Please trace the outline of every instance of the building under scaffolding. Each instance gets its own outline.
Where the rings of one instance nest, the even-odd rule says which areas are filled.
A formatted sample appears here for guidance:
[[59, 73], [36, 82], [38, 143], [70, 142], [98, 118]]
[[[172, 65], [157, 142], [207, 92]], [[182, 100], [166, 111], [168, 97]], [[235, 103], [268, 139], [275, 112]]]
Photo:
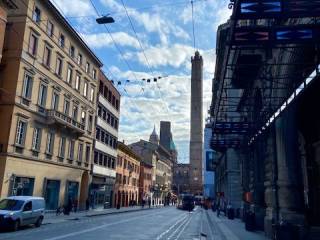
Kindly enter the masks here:
[[320, 224], [320, 114], [317, 108], [320, 102], [319, 58], [320, 28], [320, 0], [235, 0], [230, 3], [233, 12], [229, 21], [218, 28], [217, 39], [217, 56], [211, 110], [213, 136], [211, 142], [211, 147], [220, 154], [215, 154], [215, 180], [217, 192], [222, 192], [228, 202], [240, 210], [240, 216], [245, 220], [249, 211], [254, 213], [256, 229], [264, 230], [271, 237], [275, 230], [274, 226], [283, 223], [293, 224], [301, 239], [312, 239]]

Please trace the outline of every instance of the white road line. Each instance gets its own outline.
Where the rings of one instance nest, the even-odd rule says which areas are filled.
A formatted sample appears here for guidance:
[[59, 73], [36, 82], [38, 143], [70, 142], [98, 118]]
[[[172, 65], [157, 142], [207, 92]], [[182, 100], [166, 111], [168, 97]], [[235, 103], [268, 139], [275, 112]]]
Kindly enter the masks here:
[[110, 226], [111, 226], [123, 223], [129, 222], [136, 219], [143, 218], [147, 216], [155, 215], [154, 214], [153, 212], [152, 214], [144, 215], [136, 217], [131, 218], [129, 219], [116, 222], [105, 224], [98, 226], [87, 229], [80, 231], [75, 232], [66, 234], [51, 238], [45, 239], [46, 240], [58, 240], [79, 235], [90, 232], [100, 229]]
[[183, 215], [181, 219], [180, 217], [174, 224], [175, 225], [173, 225], [167, 230], [160, 234], [156, 239], [159, 240], [170, 231], [178, 224], [184, 220], [186, 218], [187, 218], [188, 215], [183, 216], [185, 215]]
[[181, 223], [171, 234], [171, 235], [168, 236], [167, 240], [170, 240], [173, 236], [174, 238], [174, 235], [178, 232], [180, 228], [184, 226], [184, 225], [188, 220], [190, 217], [188, 219], [188, 217], [184, 219]]
[[176, 240], [178, 240], [180, 236], [182, 233], [182, 231], [183, 233], [185, 229], [189, 224], [192, 218], [191, 216], [188, 221], [184, 226], [175, 239]]

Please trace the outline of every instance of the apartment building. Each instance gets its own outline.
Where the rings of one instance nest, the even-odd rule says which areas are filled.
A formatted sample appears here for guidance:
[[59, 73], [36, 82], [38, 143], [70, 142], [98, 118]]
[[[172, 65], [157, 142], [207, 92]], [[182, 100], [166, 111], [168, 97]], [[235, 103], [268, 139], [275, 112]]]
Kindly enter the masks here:
[[97, 100], [98, 106], [97, 105], [96, 128], [96, 137], [95, 144], [94, 161], [92, 171], [91, 197], [95, 205], [102, 205], [112, 207], [113, 189], [115, 183], [116, 173], [117, 145], [118, 139], [118, 132], [120, 112], [120, 94], [114, 86], [101, 71], [99, 77], [99, 91]]
[[143, 199], [144, 201], [145, 199], [145, 203], [148, 203], [149, 200], [151, 200], [152, 179], [152, 170], [153, 166], [150, 164], [149, 164], [142, 161], [140, 163], [140, 167], [139, 186], [139, 200], [141, 204]]
[[43, 196], [46, 201], [46, 208], [53, 209], [64, 204], [70, 199], [82, 209], [88, 197], [91, 162], [95, 132], [94, 121], [99, 80], [99, 68], [103, 65], [50, 1], [30, 0], [16, 1], [17, 8], [8, 11], [8, 21], [4, 43], [4, 51], [0, 73], [1, 102], [0, 107], [0, 124], [4, 130], [0, 132], [0, 197], [11, 195], [26, 195]]
[[137, 204], [139, 201], [139, 184], [140, 166], [141, 158], [131, 150], [128, 146], [121, 142], [118, 142], [118, 154], [116, 170], [116, 178], [114, 200], [114, 206], [128, 206], [131, 204]]

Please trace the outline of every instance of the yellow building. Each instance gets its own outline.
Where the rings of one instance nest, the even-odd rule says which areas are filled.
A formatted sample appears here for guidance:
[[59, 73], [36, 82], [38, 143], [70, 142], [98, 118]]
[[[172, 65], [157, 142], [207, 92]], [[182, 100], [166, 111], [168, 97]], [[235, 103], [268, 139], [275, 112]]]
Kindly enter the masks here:
[[70, 200], [83, 208], [88, 197], [89, 175], [93, 153], [94, 123], [96, 104], [96, 94], [98, 87], [98, 71], [102, 64], [50, 1], [30, 0], [16, 1], [17, 8], [8, 11], [7, 28], [4, 43], [3, 57], [0, 68], [0, 124], [3, 128], [0, 132], [0, 197], [11, 195], [32, 195], [45, 197], [47, 209], [54, 209]]

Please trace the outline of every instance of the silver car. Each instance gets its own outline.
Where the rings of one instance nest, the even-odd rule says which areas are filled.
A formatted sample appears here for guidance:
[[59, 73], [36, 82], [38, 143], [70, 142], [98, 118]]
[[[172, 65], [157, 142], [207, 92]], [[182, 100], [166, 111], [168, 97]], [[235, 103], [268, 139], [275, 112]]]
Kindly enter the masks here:
[[44, 198], [40, 197], [24, 196], [13, 196], [0, 200], [0, 227], [6, 230], [10, 229], [14, 231], [18, 230], [20, 226], [23, 226], [31, 224], [35, 224], [36, 227], [40, 227], [44, 218], [45, 207], [45, 203]]

